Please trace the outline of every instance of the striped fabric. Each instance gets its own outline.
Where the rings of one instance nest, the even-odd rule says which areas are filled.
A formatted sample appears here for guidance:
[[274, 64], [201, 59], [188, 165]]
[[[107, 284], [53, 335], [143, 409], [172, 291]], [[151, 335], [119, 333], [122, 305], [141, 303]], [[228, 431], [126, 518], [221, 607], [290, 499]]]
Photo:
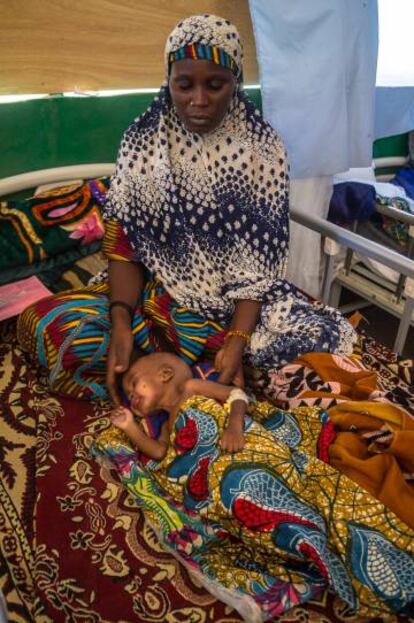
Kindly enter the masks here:
[[171, 65], [176, 61], [188, 58], [195, 60], [209, 60], [216, 64], [229, 69], [238, 77], [240, 73], [238, 66], [231, 56], [221, 48], [216, 46], [198, 43], [191, 43], [169, 53], [168, 60], [169, 72], [171, 69]]
[[138, 259], [129, 241], [129, 240], [122, 227], [117, 221], [111, 220], [105, 220], [105, 232], [102, 245], [102, 250], [108, 259], [120, 261], [138, 261]]
[[[68, 396], [85, 399], [96, 398], [106, 399], [105, 372], [110, 333], [110, 322], [108, 312], [108, 284], [104, 283], [62, 293], [46, 298], [27, 308], [19, 318], [18, 327], [18, 338], [23, 348], [49, 372], [49, 384], [54, 391]], [[141, 304], [136, 307], [133, 322], [134, 346], [147, 353], [159, 349], [157, 333], [152, 330], [157, 326], [173, 349], [191, 366], [202, 356], [210, 359], [223, 342], [225, 331], [221, 326], [178, 305], [168, 294], [159, 282], [149, 280], [146, 285]]]

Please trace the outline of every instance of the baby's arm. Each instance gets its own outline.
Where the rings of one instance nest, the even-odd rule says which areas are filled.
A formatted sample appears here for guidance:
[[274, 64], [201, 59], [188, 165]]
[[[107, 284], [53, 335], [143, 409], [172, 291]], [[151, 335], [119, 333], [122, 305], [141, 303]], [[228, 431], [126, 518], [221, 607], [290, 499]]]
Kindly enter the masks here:
[[[244, 447], [244, 418], [246, 411], [247, 404], [245, 400], [236, 399], [231, 401], [230, 408], [230, 412], [227, 426], [223, 433], [221, 441], [221, 446], [224, 451], [231, 452], [236, 452], [240, 450]], [[212, 398], [223, 403], [227, 401], [234, 390], [240, 392], [243, 390], [238, 390], [231, 386], [226, 386], [215, 382], [192, 379], [186, 382], [185, 393], [186, 398], [192, 395], [200, 395]]]
[[168, 447], [168, 443], [169, 439], [167, 423], [163, 425], [160, 436], [156, 439], [153, 439], [148, 436], [141, 425], [135, 420], [134, 416], [130, 410], [121, 406], [111, 412], [111, 420], [114, 426], [123, 430], [135, 447], [150, 458], [157, 460], [161, 460], [166, 454]]

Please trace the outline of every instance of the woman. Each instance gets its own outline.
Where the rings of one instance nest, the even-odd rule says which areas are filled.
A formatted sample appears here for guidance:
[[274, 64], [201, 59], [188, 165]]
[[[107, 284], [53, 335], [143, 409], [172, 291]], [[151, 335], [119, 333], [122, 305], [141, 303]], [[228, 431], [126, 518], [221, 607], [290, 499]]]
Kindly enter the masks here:
[[109, 317], [106, 285], [49, 299], [26, 311], [20, 321], [19, 334], [24, 347], [37, 353], [42, 364], [50, 368], [53, 388], [81, 397], [106, 395], [102, 383], [107, 351], [107, 387], [113, 401], [117, 404], [116, 375], [127, 368], [134, 344], [148, 352], [157, 347], [157, 326], [162, 332], [161, 341], [169, 343], [188, 362], [214, 355], [222, 383], [240, 382], [242, 357], [253, 367], [275, 367], [311, 350], [350, 354], [355, 335], [351, 326], [337, 311], [311, 303], [284, 279], [288, 248], [288, 168], [285, 151], [279, 137], [242, 93], [242, 52], [239, 34], [231, 23], [213, 15], [192, 16], [180, 22], [168, 38], [166, 48], [167, 80], [151, 107], [129, 127], [123, 138], [105, 210], [106, 232], [104, 247], [109, 260]]

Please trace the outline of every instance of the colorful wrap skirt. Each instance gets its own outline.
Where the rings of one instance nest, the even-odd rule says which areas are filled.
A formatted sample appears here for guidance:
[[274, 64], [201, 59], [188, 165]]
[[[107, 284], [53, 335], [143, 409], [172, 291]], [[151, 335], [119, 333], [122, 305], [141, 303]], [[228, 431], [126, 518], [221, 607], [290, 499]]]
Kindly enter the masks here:
[[[227, 409], [211, 399], [196, 395], [183, 403], [175, 420], [166, 457], [159, 463], [152, 461], [145, 470], [136, 458], [136, 453], [122, 432], [112, 427], [100, 434], [91, 451], [98, 457], [105, 457], [117, 469], [123, 483], [139, 504], [164, 543], [204, 578], [210, 589], [226, 601], [226, 591], [234, 606], [248, 596], [251, 608], [259, 610], [263, 620], [278, 615], [326, 590], [334, 592], [346, 605], [346, 609], [365, 617], [389, 617], [394, 613], [414, 615], [414, 531], [376, 499], [355, 483], [328, 464], [329, 447], [335, 436], [332, 423], [320, 408], [298, 408], [286, 413], [267, 403], [251, 403], [245, 422], [245, 445], [242, 451], [232, 454], [220, 451], [219, 441], [228, 417]], [[250, 613], [248, 620], [261, 620]]]
[[[20, 316], [17, 329], [19, 342], [24, 349], [48, 371], [50, 388], [54, 391], [72, 397], [85, 399], [96, 398], [106, 399], [105, 374], [111, 327], [109, 312], [108, 284], [104, 283], [57, 294], [42, 300], [26, 309]], [[180, 306], [172, 299], [159, 282], [148, 280], [140, 303], [136, 306], [132, 324], [135, 347], [148, 354], [160, 348], [155, 329], [156, 326], [175, 352], [191, 365], [201, 357], [211, 359], [223, 342], [226, 330], [218, 324]]]
[[[31, 306], [21, 315], [18, 325], [18, 338], [23, 348], [49, 372], [49, 384], [54, 391], [78, 398], [106, 398], [105, 373], [111, 326], [108, 311], [108, 284], [101, 283], [50, 297]], [[356, 335], [353, 328], [339, 312], [316, 302], [311, 303], [306, 296], [297, 292], [293, 295], [294, 286], [289, 286], [291, 294], [286, 299], [281, 292], [269, 292], [262, 306], [259, 320], [244, 353], [246, 362], [250, 367], [267, 369], [282, 365], [307, 352], [330, 352], [340, 354], [351, 354]], [[159, 281], [154, 281], [148, 271], [145, 290], [136, 308], [132, 323], [135, 346], [147, 353], [164, 348], [157, 336], [165, 338], [174, 351], [190, 365], [200, 359], [209, 360], [222, 345], [226, 329], [232, 318], [195, 312], [174, 301]], [[107, 221], [102, 249], [110, 261], [138, 262], [136, 254], [122, 228], [117, 222]]]

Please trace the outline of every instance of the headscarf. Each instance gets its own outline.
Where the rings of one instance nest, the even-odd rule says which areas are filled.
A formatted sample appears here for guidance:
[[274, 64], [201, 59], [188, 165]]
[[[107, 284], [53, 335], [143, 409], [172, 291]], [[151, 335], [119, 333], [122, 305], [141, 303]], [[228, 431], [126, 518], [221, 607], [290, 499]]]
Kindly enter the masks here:
[[191, 58], [201, 60], [206, 59], [231, 70], [240, 81], [242, 76], [242, 67], [243, 51], [240, 36], [235, 26], [228, 20], [212, 15], [204, 15], [200, 16], [191, 16], [178, 24], [166, 40], [165, 55], [167, 74], [169, 74], [171, 63], [184, 58]]
[[229, 21], [211, 14], [190, 17], [180, 22], [168, 37], [165, 58], [167, 75], [172, 53], [192, 44], [219, 48], [229, 55], [237, 67], [239, 82], [226, 115], [218, 128], [208, 134], [200, 135], [187, 130], [179, 118], [172, 102], [167, 81], [148, 110], [131, 125], [124, 134], [105, 210], [105, 219], [119, 222], [134, 251], [134, 260], [141, 262], [161, 281], [168, 292], [179, 304], [219, 322], [228, 322], [234, 310], [234, 302], [240, 299], [263, 300], [285, 274], [288, 246], [288, 180], [286, 154], [279, 137], [241, 90], [242, 48], [238, 31]]

